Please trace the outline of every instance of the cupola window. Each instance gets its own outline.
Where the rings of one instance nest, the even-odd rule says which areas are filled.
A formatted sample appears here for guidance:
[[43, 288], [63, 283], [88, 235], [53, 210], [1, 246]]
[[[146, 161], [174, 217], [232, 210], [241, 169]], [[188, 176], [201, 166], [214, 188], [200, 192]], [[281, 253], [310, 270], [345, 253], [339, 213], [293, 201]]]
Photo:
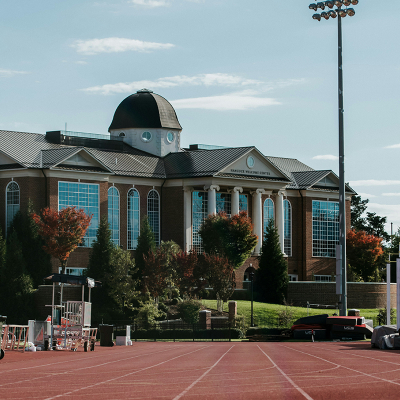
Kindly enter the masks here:
[[144, 132], [143, 132], [141, 137], [144, 142], [149, 142], [152, 138], [152, 134], [150, 132], [146, 131]]
[[170, 144], [171, 143], [174, 141], [175, 136], [173, 132], [169, 131], [167, 134], [167, 140]]

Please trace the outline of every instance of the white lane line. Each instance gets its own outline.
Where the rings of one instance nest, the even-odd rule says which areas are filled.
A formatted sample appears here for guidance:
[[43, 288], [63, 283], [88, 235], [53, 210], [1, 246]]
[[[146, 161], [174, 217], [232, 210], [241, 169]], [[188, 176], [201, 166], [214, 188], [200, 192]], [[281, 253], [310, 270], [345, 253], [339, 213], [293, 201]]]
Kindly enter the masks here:
[[[171, 348], [161, 351], [142, 354], [137, 355], [130, 357], [110, 361], [90, 366], [86, 366], [78, 368], [74, 368], [70, 370], [66, 370], [59, 372], [54, 373], [50, 371], [45, 371], [41, 372], [42, 375], [34, 378], [26, 379], [16, 382], [11, 382], [0, 384], [0, 388], [7, 385], [13, 385], [22, 383], [26, 382], [30, 382], [35, 380], [42, 379], [49, 376], [54, 377], [58, 375], [65, 375], [71, 373], [75, 373], [76, 371], [85, 370], [85, 371], [93, 368], [97, 368], [106, 365], [127, 360], [141, 357], [149, 355], [162, 353], [171, 350]], [[91, 359], [86, 359], [89, 360]]]
[[213, 365], [197, 379], [183, 391], [172, 400], [178, 400], [182, 397], [192, 388], [208, 374], [222, 359], [235, 345], [232, 345]]
[[203, 349], [210, 346], [204, 346], [198, 349], [172, 358], [167, 360], [148, 367], [142, 368], [138, 370], [113, 378], [100, 382], [90, 385], [85, 386], [68, 392], [44, 399], [46, 400], [50, 400], [61, 397], [69, 395], [73, 393], [75, 393], [81, 390], [88, 389], [104, 384], [120, 379], [124, 378], [131, 375], [159, 366], [168, 362], [190, 354], [194, 353]]
[[257, 346], [264, 355], [266, 355], [271, 362], [276, 368], [288, 381], [293, 387], [297, 390], [308, 400], [313, 400], [313, 398], [311, 397], [293, 381], [284, 371], [280, 369], [276, 363], [260, 348], [261, 347], [257, 345]]
[[334, 365], [338, 365], [345, 369], [346, 369], [359, 374], [373, 378], [386, 382], [396, 385], [400, 386], [400, 383], [398, 383], [388, 379], [381, 378], [372, 374], [365, 373], [340, 364], [335, 363], [322, 358], [309, 353], [304, 352], [287, 346], [281, 345], [281, 346], [300, 353], [305, 354], [310, 356], [324, 361], [330, 363]]
[[[56, 362], [44, 364], [33, 366], [23, 367], [19, 367], [19, 368], [0, 371], [0, 374], [16, 372], [16, 371], [21, 372], [22, 370], [33, 369], [42, 367], [46, 367], [59, 364], [65, 364], [71, 362], [78, 362], [82, 360], [86, 361], [101, 357], [104, 358], [104, 354], [98, 355], [91, 355], [90, 358], [85, 354], [84, 356], [70, 359], [71, 360], [67, 360]], [[176, 347], [184, 347], [180, 345]]]

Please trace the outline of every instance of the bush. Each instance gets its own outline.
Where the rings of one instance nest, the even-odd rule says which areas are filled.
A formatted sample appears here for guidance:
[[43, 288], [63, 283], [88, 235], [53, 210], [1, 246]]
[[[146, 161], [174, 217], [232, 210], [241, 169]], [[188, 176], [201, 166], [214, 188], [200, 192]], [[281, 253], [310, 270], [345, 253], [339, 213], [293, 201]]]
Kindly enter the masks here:
[[192, 324], [197, 323], [199, 319], [199, 312], [201, 309], [201, 303], [195, 300], [187, 300], [178, 304], [178, 312], [180, 317], [184, 322]]
[[158, 305], [158, 309], [164, 313], [168, 313], [169, 309], [169, 307], [162, 302], [159, 302]]
[[171, 305], [176, 305], [181, 302], [182, 302], [182, 299], [179, 297], [175, 298], [174, 297], [171, 301]]

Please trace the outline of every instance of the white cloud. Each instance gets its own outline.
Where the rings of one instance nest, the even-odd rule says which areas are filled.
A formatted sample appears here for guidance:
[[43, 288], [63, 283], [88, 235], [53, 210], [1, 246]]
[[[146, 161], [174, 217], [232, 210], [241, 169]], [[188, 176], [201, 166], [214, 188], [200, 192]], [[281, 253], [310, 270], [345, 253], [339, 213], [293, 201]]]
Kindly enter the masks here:
[[16, 75], [26, 74], [29, 72], [24, 71], [8, 70], [4, 69], [0, 69], [0, 77], [12, 77]]
[[391, 197], [399, 197], [400, 195], [400, 193], [382, 193], [382, 196]]
[[182, 99], [173, 101], [171, 102], [175, 109], [201, 109], [225, 111], [228, 110], [243, 110], [266, 106], [277, 105], [282, 104], [272, 98], [267, 98], [251, 96], [241, 93], [233, 93], [225, 95], [195, 98]]
[[338, 156], [332, 155], [318, 155], [316, 156], [315, 156], [311, 159], [320, 160], [338, 160]]
[[110, 53], [130, 51], [147, 52], [154, 50], [167, 49], [174, 47], [174, 45], [169, 43], [163, 43], [149, 42], [133, 39], [110, 37], [111, 38], [83, 40], [77, 40], [71, 47], [76, 48], [77, 52], [88, 55], [92, 55], [100, 53]]
[[350, 186], [354, 187], [359, 186], [381, 186], [396, 185], [400, 185], [400, 180], [360, 180], [356, 181], [352, 181], [350, 182]]
[[396, 149], [400, 148], [400, 143], [398, 144], [397, 144], [386, 146], [383, 148], [392, 149]]
[[389, 205], [374, 203], [368, 203], [368, 212], [376, 212], [379, 216], [383, 217], [387, 217], [387, 221], [386, 228], [387, 230], [390, 229], [390, 222], [392, 222], [396, 225], [400, 226], [400, 205]]
[[109, 84], [82, 89], [87, 92], [104, 94], [121, 93], [131, 93], [143, 88], [155, 89], [160, 88], [168, 88], [180, 86], [217, 86], [240, 87], [244, 87], [252, 85], [258, 85], [262, 83], [261, 81], [246, 79], [236, 75], [232, 75], [221, 73], [216, 73], [212, 74], [201, 74], [193, 76], [187, 76], [183, 75], [177, 76], [160, 78], [152, 81], [148, 80], [136, 81], [128, 83], [123, 83]]
[[366, 197], [366, 199], [378, 197], [376, 195], [365, 193], [358, 193], [358, 195], [365, 199]]
[[170, 3], [164, 0], [130, 0], [130, 4], [131, 3], [135, 5], [143, 6], [151, 8], [161, 7], [170, 5]]
[[85, 61], [76, 61], [76, 64], [84, 65], [88, 63]]

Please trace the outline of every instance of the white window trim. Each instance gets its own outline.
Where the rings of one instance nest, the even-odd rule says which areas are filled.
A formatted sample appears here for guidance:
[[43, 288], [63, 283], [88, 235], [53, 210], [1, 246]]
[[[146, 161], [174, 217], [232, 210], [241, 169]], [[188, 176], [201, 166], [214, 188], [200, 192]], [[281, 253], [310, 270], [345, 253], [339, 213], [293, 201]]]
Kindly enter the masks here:
[[[173, 143], [175, 139], [176, 136], [174, 132], [172, 131], [168, 131], [166, 135], [167, 142], [169, 143]], [[172, 140], [169, 140], [168, 135], [171, 133], [173, 136]]]
[[[324, 283], [333, 282], [332, 277], [332, 275], [330, 275], [324, 274], [326, 275], [320, 274], [315, 274], [314, 277], [314, 281]], [[329, 278], [328, 281], [322, 280], [318, 280], [316, 279], [317, 277], [322, 278], [322, 277], [327, 278], [325, 277]]]
[[[147, 195], [147, 217], [149, 214], [149, 203], [148, 205], [149, 197], [150, 193], [154, 191], [155, 192], [157, 193], [158, 197], [158, 219], [159, 237], [159, 242], [156, 241], [157, 246], [159, 246], [161, 242], [161, 227], [160, 223], [161, 211], [161, 198], [159, 192], [155, 189], [154, 188], [150, 190]], [[154, 232], [153, 233], [154, 235]]]
[[7, 236], [8, 226], [8, 211], [7, 194], [7, 190], [9, 186], [13, 183], [17, 185], [18, 187], [19, 194], [18, 198], [19, 200], [18, 205], [20, 208], [20, 204], [21, 190], [19, 185], [16, 181], [12, 180], [6, 185], [5, 192], [5, 236]]
[[139, 234], [140, 236], [140, 227], [141, 223], [140, 218], [140, 194], [138, 190], [135, 188], [133, 187], [129, 189], [127, 193], [127, 202], [126, 206], [127, 214], [127, 221], [126, 219], [127, 226], [126, 224], [127, 230], [127, 250], [135, 250], [137, 249], [129, 248], [129, 240], [128, 229], [129, 223], [128, 225], [129, 215], [129, 211], [128, 207], [129, 201], [129, 192], [132, 190], [137, 192], [139, 201], [139, 217], [138, 219], [139, 227], [138, 226]]
[[[92, 185], [96, 185], [98, 188], [98, 210], [99, 216], [98, 214], [99, 220], [99, 224], [100, 222], [101, 217], [100, 212], [100, 185], [96, 183], [82, 182], [78, 181], [58, 181], [58, 185], [57, 189], [58, 189], [57, 193], [57, 197], [58, 203], [57, 211], [60, 211], [60, 208], [59, 183], [68, 183], [68, 184], [72, 183], [85, 184]], [[79, 248], [92, 248], [92, 246], [79, 246]], [[75, 206], [78, 210], [80, 209], [79, 206]], [[98, 225], [97, 230], [99, 227]]]
[[[120, 193], [117, 187], [113, 186], [110, 186], [107, 193], [107, 201], [108, 199], [108, 194], [110, 190], [110, 189], [114, 188], [117, 190], [118, 196], [118, 245], [120, 245], [121, 240], [121, 231], [120, 218], [121, 214], [120, 203]], [[107, 213], [107, 221], [108, 219], [108, 211]], [[107, 202], [107, 207], [108, 205], [108, 200]], [[107, 208], [107, 212], [108, 210], [110, 208]]]
[[[292, 245], [293, 239], [292, 233], [293, 235], [292, 226], [293, 214], [293, 210], [291, 202], [287, 199], [284, 199], [284, 202], [287, 201], [289, 205], [290, 211], [290, 256], [288, 257], [292, 257], [293, 253]], [[285, 208], [285, 207], [286, 206], [282, 207]], [[285, 221], [284, 222], [285, 224]]]

